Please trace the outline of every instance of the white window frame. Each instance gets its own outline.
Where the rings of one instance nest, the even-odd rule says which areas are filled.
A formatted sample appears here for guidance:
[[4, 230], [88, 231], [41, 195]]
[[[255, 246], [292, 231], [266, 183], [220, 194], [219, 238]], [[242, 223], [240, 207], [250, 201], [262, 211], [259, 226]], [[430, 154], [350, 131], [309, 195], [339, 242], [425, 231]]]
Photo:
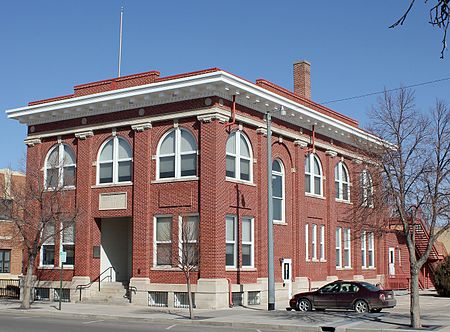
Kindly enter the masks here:
[[[305, 167], [305, 175], [309, 176], [310, 192], [306, 191], [306, 184], [305, 187], [305, 194], [309, 195], [310, 196], [323, 197], [323, 171], [322, 164], [320, 160], [316, 154], [312, 153], [310, 153], [306, 158], [305, 163], [309, 163], [309, 172], [306, 171], [306, 164]], [[319, 178], [320, 180], [320, 194], [316, 194], [315, 191], [315, 178]], [[314, 160], [317, 160], [319, 167], [319, 174], [315, 174], [314, 171]], [[306, 180], [306, 176], [305, 177], [305, 182]]]
[[[242, 244], [242, 248], [245, 245], [250, 245], [250, 254], [251, 264], [249, 265], [244, 265], [243, 262], [243, 258], [242, 261], [242, 268], [254, 268], [254, 242], [255, 244], [254, 237], [254, 218], [250, 217], [242, 217], [242, 223], [244, 223], [244, 221], [249, 221], [251, 228], [250, 226], [251, 231], [250, 235], [251, 237], [251, 241], [245, 241], [241, 239]], [[242, 233], [241, 231], [242, 235], [243, 237], [243, 231]], [[242, 228], [243, 230], [243, 225]]]
[[233, 245], [233, 265], [226, 265], [226, 268], [236, 268], [237, 266], [237, 247], [238, 243], [237, 238], [237, 216], [233, 215], [226, 215], [225, 222], [226, 220], [226, 229], [228, 224], [228, 219], [233, 219], [233, 234], [234, 240], [227, 240], [226, 235], [227, 237], [227, 232], [225, 229], [225, 239], [226, 245]]
[[[131, 144], [123, 137], [116, 135], [111, 137], [103, 142], [98, 151], [97, 160], [96, 184], [101, 186], [105, 186], [117, 184], [127, 185], [128, 184], [132, 184], [132, 181], [123, 181], [119, 182], [118, 179], [119, 175], [118, 172], [119, 162], [131, 161], [131, 178], [133, 178], [133, 157], [119, 159], [119, 139], [124, 140], [129, 147], [132, 155], [133, 155], [133, 150]], [[112, 163], [113, 164], [112, 168], [113, 172], [112, 177], [112, 182], [100, 183], [100, 164]], [[100, 161], [100, 157], [102, 152], [104, 148], [110, 141], [113, 141], [113, 159], [111, 160]]]
[[[74, 189], [77, 185], [64, 185], [64, 168], [71, 167], [75, 167], [75, 176], [76, 174], [76, 156], [72, 148], [67, 144], [63, 143], [59, 143], [50, 148], [45, 159], [44, 166], [44, 185], [45, 189], [50, 190], [58, 188], [70, 189]], [[47, 181], [48, 173], [47, 175], [49, 169], [58, 169], [58, 183], [57, 187], [52, 187], [47, 185]], [[50, 154], [58, 148], [58, 163], [55, 168], [48, 165]], [[74, 163], [68, 164], [64, 163], [65, 152], [65, 148], [69, 149], [68, 150], [68, 154], [72, 153], [74, 161]], [[76, 179], [74, 179], [74, 183], [76, 183]]]
[[[373, 208], [374, 206], [374, 194], [373, 181], [372, 177], [370, 173], [367, 169], [364, 169], [361, 174], [361, 183], [360, 181], [361, 189], [361, 200], [362, 198], [361, 206], [366, 207]], [[367, 203], [369, 196], [370, 194], [371, 199], [371, 203], [369, 204]]]
[[[241, 181], [245, 183], [253, 183], [253, 155], [252, 146], [246, 134], [241, 131], [242, 130], [238, 130], [229, 134], [226, 143], [227, 146], [228, 141], [231, 137], [231, 135], [235, 134], [235, 152], [234, 154], [226, 150], [226, 156], [234, 157], [235, 163], [235, 177], [226, 176], [226, 180], [237, 181]], [[249, 161], [249, 180], [241, 179], [240, 164], [241, 159]], [[247, 145], [249, 150], [250, 158], [242, 156], [240, 152], [240, 140], [243, 139]]]
[[[65, 228], [64, 227], [63, 223], [60, 224], [61, 229], [60, 234], [60, 249], [58, 255], [59, 253], [59, 266], [61, 267], [62, 264], [61, 259], [60, 253], [63, 251], [64, 251], [64, 246], [73, 246], [75, 251], [75, 224], [71, 224], [71, 225]], [[71, 226], [73, 229], [73, 241], [71, 242], [64, 242], [64, 231]], [[74, 266], [73, 264], [68, 264], [64, 263], [64, 267], [70, 268]]]
[[[197, 179], [198, 175], [198, 143], [191, 131], [185, 128], [180, 127], [176, 127], [166, 132], [161, 138], [158, 143], [157, 149], [156, 166], [156, 180], [166, 180], [168, 181], [178, 179]], [[181, 176], [181, 156], [185, 155], [196, 155], [196, 163], [195, 167], [196, 175]], [[160, 177], [160, 159], [164, 157], [174, 157], [175, 161], [175, 177]], [[181, 132], [184, 131], [190, 135], [194, 140], [196, 146], [196, 150], [193, 150], [181, 152]], [[175, 152], [171, 153], [161, 154], [160, 149], [163, 142], [173, 131], [175, 134], [174, 145]]]
[[[157, 245], [160, 244], [172, 244], [173, 230], [173, 215], [166, 214], [168, 215], [155, 215], [153, 219], [154, 219], [153, 228], [153, 267], [160, 268], [170, 268], [172, 267], [172, 263], [169, 265], [158, 265], [157, 262]], [[171, 218], [171, 225], [170, 240], [168, 241], [158, 241], [157, 238], [157, 219], [159, 218]], [[173, 261], [172, 252], [171, 258], [171, 262]]]
[[[53, 223], [53, 244], [49, 243], [49, 242], [52, 238], [52, 237], [47, 238], [42, 244], [41, 247], [40, 252], [39, 267], [42, 268], [54, 268], [55, 264], [43, 264], [44, 252], [44, 246], [53, 246], [54, 248], [54, 260], [56, 260], [56, 254], [57, 256], [56, 249], [56, 235], [55, 224]], [[41, 232], [41, 238], [44, 236], [45, 232], [45, 227], [52, 223], [48, 222], [43, 228]]]
[[339, 251], [339, 254], [336, 253], [336, 268], [341, 269], [342, 267], [342, 229], [341, 227], [337, 227], [336, 230], [336, 236], [335, 234], [336, 242], [336, 252]]
[[305, 260], [308, 261], [310, 260], [309, 255], [309, 225], [307, 222], [305, 225]]
[[361, 265], [363, 269], [367, 269], [368, 268], [367, 251], [367, 236], [366, 231], [363, 231], [361, 235], [361, 256], [362, 260]]
[[178, 220], [178, 241], [179, 253], [178, 251], [179, 257], [179, 262], [182, 262], [182, 257], [183, 243], [184, 245], [182, 233], [183, 229], [183, 218], [197, 217], [197, 234], [198, 236], [196, 240], [192, 240], [192, 239], [187, 242], [189, 244], [194, 244], [198, 243], [198, 240], [200, 228], [200, 221], [199, 214], [197, 213], [195, 214], [191, 214], [179, 215]]
[[325, 227], [324, 225], [320, 225], [320, 261], [326, 261], [325, 250]]
[[352, 266], [351, 261], [352, 257], [351, 250], [351, 230], [350, 228], [346, 228], [344, 229], [343, 254], [345, 258], [348, 251], [348, 256], [347, 265], [344, 265], [343, 268], [348, 269], [350, 269]]
[[275, 171], [272, 168], [272, 177], [277, 176], [281, 177], [282, 185], [282, 195], [281, 197], [277, 197], [272, 193], [272, 199], [276, 199], [281, 200], [281, 220], [273, 219], [274, 224], [275, 223], [285, 223], [285, 171], [283, 162], [279, 159], [276, 159], [272, 162], [278, 162], [280, 166], [281, 172]]
[[[335, 197], [336, 201], [349, 202], [350, 202], [350, 176], [349, 171], [346, 165], [341, 161], [335, 166], [335, 183], [338, 184], [338, 190], [336, 193]], [[344, 190], [343, 192], [344, 185], [347, 185], [347, 199], [344, 199]], [[347, 176], [347, 181], [344, 181], [344, 172]], [[336, 175], [336, 171], [337, 169], [337, 173]]]
[[317, 261], [317, 226], [316, 224], [312, 224], [312, 234], [311, 245], [312, 257], [312, 261]]
[[[368, 268], [373, 269], [371, 268], [375, 268], [376, 265], [375, 260], [375, 247], [374, 234], [373, 232], [369, 232], [367, 233], [368, 239], [368, 253], [369, 257], [368, 264], [369, 264]], [[370, 264], [371, 259], [369, 258], [372, 257], [372, 263], [374, 264]]]

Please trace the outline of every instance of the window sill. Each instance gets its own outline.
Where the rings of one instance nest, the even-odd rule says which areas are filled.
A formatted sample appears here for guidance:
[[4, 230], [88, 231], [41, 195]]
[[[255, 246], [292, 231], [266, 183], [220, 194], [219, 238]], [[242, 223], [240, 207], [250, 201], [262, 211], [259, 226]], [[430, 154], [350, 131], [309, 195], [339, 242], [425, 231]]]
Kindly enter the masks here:
[[39, 266], [38, 269], [45, 270], [50, 270], [55, 269], [55, 266], [53, 265], [41, 265], [43, 266]]
[[65, 187], [57, 188], [53, 188], [55, 187], [49, 188], [45, 188], [45, 192], [62, 191], [71, 191], [76, 190], [76, 186], [63, 186]]
[[316, 258], [312, 258], [311, 261], [314, 262], [318, 262], [320, 261]]
[[369, 271], [377, 270], [376, 269], [376, 267], [362, 267], [362, 270]]
[[189, 177], [175, 178], [171, 178], [157, 179], [150, 182], [153, 184], [165, 183], [178, 182], [183, 182], [194, 181], [198, 181], [199, 179], [200, 178], [196, 176], [194, 177]]
[[248, 185], [251, 186], [256, 187], [256, 184], [250, 181], [236, 179], [234, 178], [226, 177], [226, 181], [229, 182], [240, 184]]
[[[74, 265], [64, 265], [63, 268], [63, 270], [72, 270], [74, 269]], [[60, 266], [59, 265], [58, 269], [62, 268]]]
[[320, 259], [319, 262], [327, 262], [327, 260], [325, 259]]
[[239, 268], [233, 267], [226, 267], [226, 272], [256, 272], [257, 270], [257, 268], [253, 267], [243, 267]]
[[286, 222], [280, 221], [273, 221], [273, 225], [287, 226], [288, 224]]
[[335, 198], [335, 200], [337, 203], [341, 203], [349, 205], [353, 205], [353, 203], [349, 200], [345, 200], [337, 198]]
[[323, 195], [318, 195], [310, 193], [305, 192], [305, 196], [308, 197], [315, 198], [319, 199], [326, 200], [326, 197], [322, 196]]
[[124, 182], [122, 183], [112, 183], [98, 184], [91, 186], [92, 189], [103, 188], [117, 187], [128, 186], [132, 186], [133, 184], [133, 182]]
[[353, 268], [351, 267], [336, 267], [337, 272], [338, 271], [342, 271], [353, 270]]
[[168, 266], [168, 265], [166, 266], [155, 266], [151, 268], [151, 271], [177, 271], [182, 272], [179, 267]]

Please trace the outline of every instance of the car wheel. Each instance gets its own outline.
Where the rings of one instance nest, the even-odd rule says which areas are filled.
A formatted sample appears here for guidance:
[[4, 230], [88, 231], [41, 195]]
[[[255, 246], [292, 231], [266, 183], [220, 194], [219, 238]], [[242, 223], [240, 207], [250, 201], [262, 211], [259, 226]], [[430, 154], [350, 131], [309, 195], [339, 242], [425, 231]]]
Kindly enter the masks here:
[[302, 312], [311, 311], [312, 308], [311, 305], [310, 301], [308, 299], [302, 298], [303, 299], [299, 299], [297, 303], [297, 310]]
[[357, 300], [355, 303], [354, 308], [357, 313], [367, 313], [369, 310], [368, 303], [363, 300]]
[[378, 313], [382, 311], [382, 308], [377, 308], [375, 309], [371, 309], [370, 312], [374, 313]]

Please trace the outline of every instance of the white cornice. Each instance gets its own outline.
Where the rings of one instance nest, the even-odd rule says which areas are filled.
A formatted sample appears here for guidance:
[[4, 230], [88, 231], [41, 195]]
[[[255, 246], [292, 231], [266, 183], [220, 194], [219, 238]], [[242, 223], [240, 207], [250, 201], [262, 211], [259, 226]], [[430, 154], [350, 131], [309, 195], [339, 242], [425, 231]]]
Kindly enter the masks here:
[[229, 121], [229, 117], [219, 113], [209, 113], [211, 114], [201, 115], [197, 116], [197, 119], [202, 122], [211, 122], [215, 120], [217, 120], [221, 123], [224, 123]]
[[[349, 138], [344, 137], [348, 135], [355, 137], [355, 141], [359, 140], [373, 144], [379, 144], [380, 140], [373, 135], [333, 117], [322, 113], [265, 89], [255, 84], [223, 71], [209, 73], [159, 82], [117, 90], [110, 91], [94, 94], [9, 110], [7, 112], [8, 118], [17, 119], [28, 124], [59, 121], [63, 119], [83, 117], [141, 107], [214, 95], [222, 96], [228, 99], [238, 91], [242, 97], [238, 102], [243, 105], [263, 113], [276, 107], [282, 106], [295, 116], [308, 118], [312, 125], [316, 122], [333, 128], [335, 132], [343, 135], [342, 140], [354, 145]], [[157, 96], [175, 90], [190, 92], [186, 95], [171, 94], [167, 99], [156, 98], [152, 100], [153, 96]], [[144, 99], [138, 103], [129, 104], [126, 99], [140, 99]], [[295, 121], [288, 118], [282, 120], [299, 125]], [[201, 90], [195, 94], [191, 92], [196, 89]], [[104, 108], [104, 103], [112, 105]], [[114, 103], [122, 101], [118, 106]], [[146, 101], [145, 96], [150, 97]], [[31, 115], [35, 119], [29, 119]]]
[[37, 137], [33, 138], [28, 138], [24, 140], [24, 142], [27, 146], [32, 147], [36, 145], [41, 144], [41, 139]]
[[90, 137], [94, 136], [94, 134], [92, 130], [87, 130], [89, 131], [77, 132], [76, 131], [75, 136], [76, 138], [84, 140]]
[[146, 122], [133, 125], [131, 125], [132, 130], [139, 132], [142, 132], [148, 129], [152, 128], [152, 123], [148, 121]]

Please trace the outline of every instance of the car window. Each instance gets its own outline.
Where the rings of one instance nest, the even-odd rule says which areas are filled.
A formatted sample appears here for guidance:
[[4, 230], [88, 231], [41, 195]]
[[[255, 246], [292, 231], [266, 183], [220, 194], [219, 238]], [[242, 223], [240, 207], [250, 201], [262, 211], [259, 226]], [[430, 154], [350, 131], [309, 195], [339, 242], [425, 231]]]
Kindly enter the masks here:
[[337, 283], [331, 283], [333, 284], [329, 284], [323, 287], [319, 290], [322, 293], [335, 293], [339, 291], [339, 286], [341, 286]]
[[379, 291], [380, 289], [374, 285], [366, 282], [361, 282], [361, 285], [368, 289], [368, 290], [373, 291]]
[[342, 283], [341, 285], [340, 292], [343, 293], [354, 293], [358, 292], [359, 288], [355, 284], [349, 283]]

